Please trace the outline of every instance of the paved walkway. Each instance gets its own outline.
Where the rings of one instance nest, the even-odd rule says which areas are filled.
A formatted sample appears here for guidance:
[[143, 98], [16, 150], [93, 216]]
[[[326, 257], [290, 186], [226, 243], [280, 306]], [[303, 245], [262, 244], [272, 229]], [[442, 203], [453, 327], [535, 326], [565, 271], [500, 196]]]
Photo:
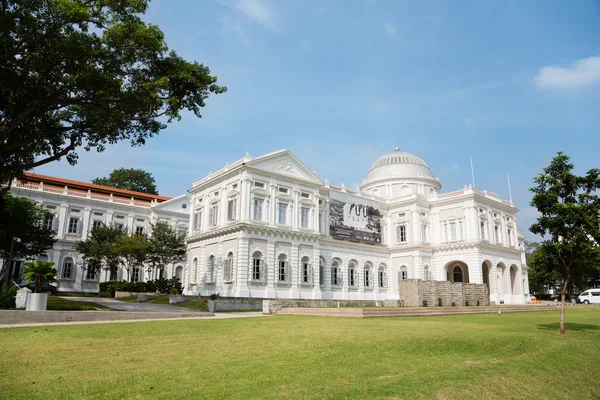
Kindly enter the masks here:
[[200, 312], [202, 311], [166, 304], [136, 303], [126, 302], [110, 298], [88, 297], [60, 297], [64, 299], [82, 302], [92, 302], [115, 310], [124, 311], [153, 312], [178, 312], [187, 313]]
[[159, 319], [128, 320], [106, 321], [90, 321], [68, 322], [31, 323], [17, 324], [0, 324], [0, 329], [5, 328], [32, 327], [51, 326], [72, 325], [95, 324], [124, 323], [138, 322], [161, 321], [203, 320], [226, 319], [261, 317], [268, 317], [271, 315], [263, 315], [262, 312], [234, 312], [230, 313], [217, 313], [212, 317], [194, 317]]

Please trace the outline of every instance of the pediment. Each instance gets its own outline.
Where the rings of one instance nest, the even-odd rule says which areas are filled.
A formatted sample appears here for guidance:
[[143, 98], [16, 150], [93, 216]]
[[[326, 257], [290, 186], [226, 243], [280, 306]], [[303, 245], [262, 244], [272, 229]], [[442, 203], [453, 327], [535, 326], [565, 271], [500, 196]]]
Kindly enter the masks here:
[[312, 172], [296, 157], [290, 152], [286, 150], [284, 150], [270, 154], [254, 159], [246, 164], [249, 166], [258, 169], [292, 177], [318, 184], [323, 184], [319, 177]]
[[177, 197], [161, 203], [155, 205], [151, 208], [156, 212], [167, 213], [189, 213], [189, 199], [186, 195], [182, 195]]

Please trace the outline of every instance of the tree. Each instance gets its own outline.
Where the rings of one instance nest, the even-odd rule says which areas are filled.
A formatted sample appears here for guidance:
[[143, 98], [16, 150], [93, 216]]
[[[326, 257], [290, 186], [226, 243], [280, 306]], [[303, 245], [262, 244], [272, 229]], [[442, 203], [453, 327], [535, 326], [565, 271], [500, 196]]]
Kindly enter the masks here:
[[151, 174], [141, 169], [130, 169], [120, 168], [111, 172], [108, 178], [96, 178], [91, 182], [95, 184], [134, 191], [150, 194], [158, 195], [158, 191], [155, 184], [155, 180]]
[[54, 216], [53, 214], [38, 204], [27, 199], [8, 195], [4, 197], [5, 207], [0, 214], [0, 260], [2, 264], [0, 271], [0, 280], [5, 276], [12, 260], [26, 258], [33, 258], [45, 254], [56, 243], [55, 232], [47, 227], [45, 222]]
[[37, 260], [37, 261], [24, 264], [28, 267], [24, 270], [24, 276], [27, 282], [35, 282], [35, 286], [34, 293], [41, 293], [43, 290], [43, 284], [50, 284], [56, 282], [57, 269], [53, 268], [54, 264], [53, 262], [48, 262]]
[[185, 234], [179, 234], [176, 229], [165, 222], [160, 221], [152, 226], [153, 230], [149, 240], [149, 254], [148, 258], [151, 264], [159, 269], [159, 276], [163, 278], [163, 272], [167, 265], [185, 260], [186, 248]]
[[119, 237], [116, 241], [116, 251], [119, 255], [121, 259], [121, 263], [128, 273], [128, 281], [131, 281], [133, 276], [133, 270], [135, 267], [142, 266], [146, 261], [148, 256], [149, 246], [148, 238], [142, 234], [136, 234], [129, 236], [125, 236]]
[[86, 264], [86, 269], [97, 273], [102, 269], [114, 272], [120, 265], [120, 256], [117, 245], [118, 241], [126, 235], [125, 230], [113, 225], [99, 226], [93, 227], [87, 239], [76, 243], [75, 248], [82, 256]]
[[598, 243], [600, 243], [600, 200], [598, 193], [600, 186], [600, 170], [592, 169], [583, 176], [578, 176], [572, 173], [573, 166], [569, 161], [569, 157], [560, 152], [534, 181], [536, 186], [529, 190], [534, 193], [531, 203], [542, 214], [530, 228], [532, 233], [541, 235], [544, 239], [536, 253], [541, 261], [539, 266], [549, 272], [554, 274], [561, 284], [560, 334], [565, 334], [564, 321], [566, 292], [571, 283], [593, 273], [593, 269], [599, 264]]
[[[158, 134], [168, 123], [181, 118], [181, 111], [188, 110], [201, 118], [200, 111], [209, 95], [223, 93], [227, 88], [217, 85], [217, 78], [211, 75], [209, 68], [196, 62], [188, 62], [167, 48], [162, 31], [155, 25], [145, 23], [141, 18], [148, 8], [148, 0], [93, 1], [85, 0], [5, 0], [0, 3], [0, 122], [0, 182], [10, 182], [24, 171], [65, 157], [70, 164], [76, 164], [79, 149], [103, 151], [107, 145], [129, 139], [133, 146], [145, 144], [146, 140]], [[7, 192], [8, 187], [0, 188], [0, 199]]]

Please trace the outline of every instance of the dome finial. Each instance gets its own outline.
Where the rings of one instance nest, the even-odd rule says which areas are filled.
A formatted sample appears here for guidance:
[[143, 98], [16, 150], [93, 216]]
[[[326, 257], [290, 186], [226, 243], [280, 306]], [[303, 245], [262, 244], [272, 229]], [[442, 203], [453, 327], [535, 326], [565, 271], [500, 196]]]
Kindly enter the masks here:
[[395, 147], [395, 151], [398, 152], [399, 151], [399, 147]]

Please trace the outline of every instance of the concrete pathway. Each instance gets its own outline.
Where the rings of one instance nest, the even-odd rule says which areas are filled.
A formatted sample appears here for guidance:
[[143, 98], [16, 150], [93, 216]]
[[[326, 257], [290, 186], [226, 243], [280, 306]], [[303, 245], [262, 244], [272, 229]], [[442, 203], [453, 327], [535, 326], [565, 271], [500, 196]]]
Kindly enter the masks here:
[[53, 326], [72, 325], [95, 324], [124, 323], [139, 322], [162, 321], [202, 320], [227, 319], [261, 317], [268, 317], [272, 315], [263, 315], [262, 312], [235, 312], [233, 313], [215, 313], [215, 315], [211, 317], [204, 316], [200, 317], [169, 318], [167, 319], [162, 318], [156, 319], [130, 320], [102, 321], [89, 321], [67, 322], [30, 323], [18, 324], [0, 324], [0, 329], [5, 328], [32, 327]]
[[90, 302], [105, 306], [115, 310], [124, 311], [153, 312], [178, 312], [187, 313], [202, 312], [202, 311], [179, 307], [167, 304], [137, 303], [126, 302], [110, 298], [88, 297], [60, 297], [64, 299], [82, 302]]

